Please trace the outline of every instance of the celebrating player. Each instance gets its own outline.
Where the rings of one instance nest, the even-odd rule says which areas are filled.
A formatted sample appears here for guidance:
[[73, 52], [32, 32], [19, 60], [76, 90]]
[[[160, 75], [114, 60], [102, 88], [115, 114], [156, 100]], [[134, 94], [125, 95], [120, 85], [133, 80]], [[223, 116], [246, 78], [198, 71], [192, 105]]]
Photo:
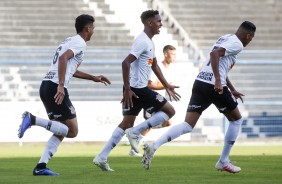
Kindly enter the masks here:
[[73, 77], [104, 83], [106, 85], [111, 83], [104, 75], [96, 76], [77, 70], [78, 66], [82, 63], [86, 46], [86, 42], [90, 40], [94, 30], [94, 26], [95, 18], [89, 15], [83, 14], [76, 18], [75, 25], [77, 35], [67, 38], [61, 43], [57, 49], [48, 72], [42, 82], [40, 88], [40, 97], [44, 105], [49, 118], [48, 120], [37, 117], [28, 112], [24, 112], [22, 123], [21, 123], [18, 136], [22, 138], [26, 130], [30, 127], [35, 125], [43, 127], [50, 132], [54, 133], [48, 141], [45, 150], [33, 171], [33, 175], [48, 175], [55, 176], [59, 174], [48, 169], [46, 166], [49, 160], [50, 160], [57, 150], [64, 137], [73, 138], [77, 136], [78, 132], [78, 126], [75, 109], [70, 101], [67, 88], [69, 80]]

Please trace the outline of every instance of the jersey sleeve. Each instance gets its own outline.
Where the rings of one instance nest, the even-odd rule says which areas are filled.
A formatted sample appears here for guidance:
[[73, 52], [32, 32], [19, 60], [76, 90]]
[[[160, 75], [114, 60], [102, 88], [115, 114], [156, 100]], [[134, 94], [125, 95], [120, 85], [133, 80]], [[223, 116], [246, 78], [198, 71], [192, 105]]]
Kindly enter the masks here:
[[77, 54], [79, 54], [85, 50], [86, 46], [85, 42], [82, 41], [78, 39], [74, 39], [70, 45], [69, 49], [73, 51], [75, 57]]
[[241, 42], [232, 40], [229, 40], [227, 41], [223, 43], [222, 43], [220, 47], [225, 48], [226, 52], [225, 50], [225, 56], [232, 55], [236, 55], [242, 51], [243, 50], [243, 46]]
[[147, 47], [147, 46], [146, 42], [139, 39], [136, 39], [131, 48], [130, 54], [134, 55], [136, 58], [139, 58], [141, 54], [145, 51], [146, 51]]

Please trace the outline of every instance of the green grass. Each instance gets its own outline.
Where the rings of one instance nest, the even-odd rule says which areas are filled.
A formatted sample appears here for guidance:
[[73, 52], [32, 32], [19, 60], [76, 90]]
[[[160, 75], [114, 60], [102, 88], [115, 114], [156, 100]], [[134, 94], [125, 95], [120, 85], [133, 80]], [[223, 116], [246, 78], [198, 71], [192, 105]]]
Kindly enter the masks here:
[[6, 184], [13, 183], [66, 184], [86, 184], [91, 183], [104, 184], [125, 184], [130, 183], [139, 184], [158, 184], [169, 183], [178, 184], [182, 183], [197, 184], [205, 184], [226, 183], [231, 184], [235, 183], [248, 184], [282, 183], [282, 146], [235, 146], [231, 154], [231, 159], [236, 161], [238, 165], [243, 169], [239, 174], [231, 174], [224, 172], [219, 172], [214, 169], [214, 166], [219, 157], [222, 147], [218, 146], [164, 146], [160, 148], [156, 154], [151, 166], [150, 170], [143, 169], [140, 163], [141, 158], [135, 158], [128, 156], [129, 146], [118, 145], [111, 153], [109, 159], [111, 166], [116, 172], [103, 172], [98, 168], [92, 164], [93, 157], [101, 150], [103, 145], [99, 144], [79, 144], [63, 143], [56, 155], [49, 163], [48, 166], [61, 175], [57, 177], [36, 177], [32, 176], [32, 171], [38, 160], [44, 148], [44, 144], [26, 144], [21, 147], [14, 145], [0, 145], [0, 183]]

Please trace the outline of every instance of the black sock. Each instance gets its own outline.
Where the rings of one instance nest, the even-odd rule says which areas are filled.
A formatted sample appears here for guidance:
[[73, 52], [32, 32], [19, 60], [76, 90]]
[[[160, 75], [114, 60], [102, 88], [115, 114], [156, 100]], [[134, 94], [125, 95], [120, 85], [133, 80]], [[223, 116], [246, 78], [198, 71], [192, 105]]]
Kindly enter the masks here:
[[35, 125], [35, 116], [31, 114], [30, 113], [31, 123], [33, 125]]
[[36, 167], [36, 168], [41, 169], [45, 169], [46, 167], [46, 163], [38, 163]]

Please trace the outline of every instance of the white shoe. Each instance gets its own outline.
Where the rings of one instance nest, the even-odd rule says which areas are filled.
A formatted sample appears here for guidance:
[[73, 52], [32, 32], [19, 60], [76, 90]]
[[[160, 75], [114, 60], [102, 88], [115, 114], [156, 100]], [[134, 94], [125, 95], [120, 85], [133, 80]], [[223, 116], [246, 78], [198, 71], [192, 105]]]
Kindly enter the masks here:
[[129, 128], [125, 130], [126, 135], [130, 143], [133, 150], [137, 153], [139, 153], [139, 136], [133, 135], [131, 131], [132, 129], [133, 128]]
[[93, 160], [93, 163], [104, 171], [113, 171], [115, 170], [111, 169], [107, 160], [105, 161], [102, 160], [98, 154]]
[[231, 161], [228, 161], [228, 163], [224, 164], [219, 160], [216, 164], [215, 167], [217, 170], [222, 171], [226, 171], [232, 173], [237, 173], [241, 171], [241, 168], [237, 166], [233, 165]]
[[154, 143], [153, 145], [153, 143], [145, 143], [144, 146], [144, 154], [141, 162], [143, 163], [143, 167], [146, 169], [149, 169], [150, 167], [151, 162], [154, 156], [154, 152], [155, 152], [153, 148]]
[[129, 152], [129, 155], [135, 157], [141, 157], [144, 156], [140, 153], [135, 152], [132, 148]]

